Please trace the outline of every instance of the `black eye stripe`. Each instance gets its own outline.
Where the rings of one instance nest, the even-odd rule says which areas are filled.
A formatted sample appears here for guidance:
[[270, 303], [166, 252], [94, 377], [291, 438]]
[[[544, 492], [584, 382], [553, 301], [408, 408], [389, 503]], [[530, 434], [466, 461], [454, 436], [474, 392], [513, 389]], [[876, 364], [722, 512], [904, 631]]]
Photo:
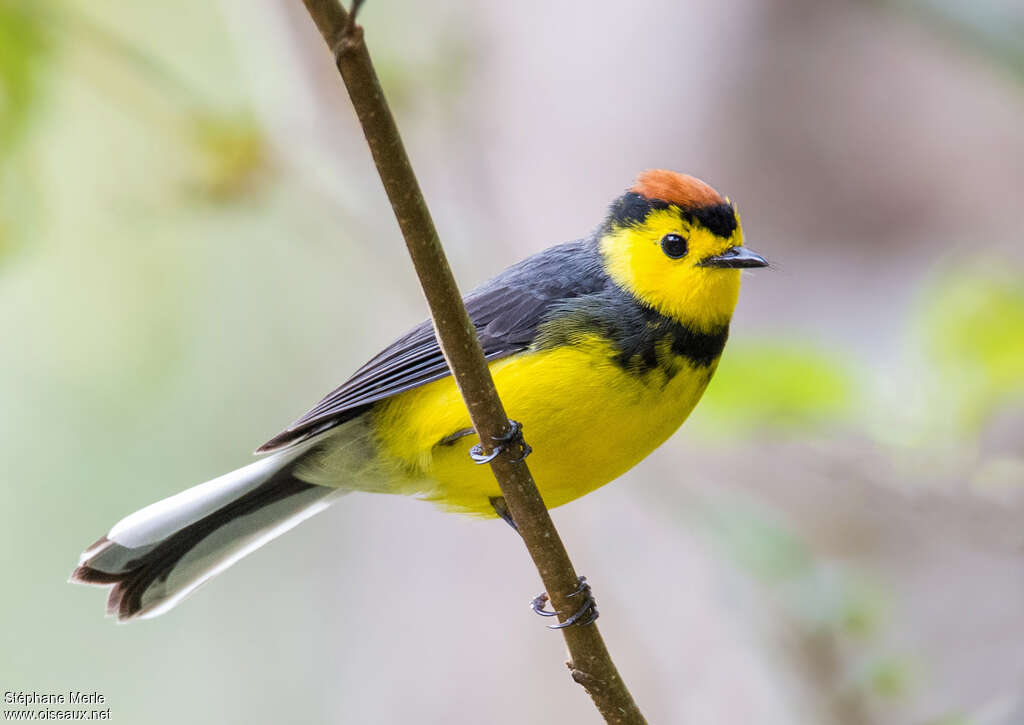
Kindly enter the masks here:
[[661, 241], [661, 246], [664, 253], [670, 258], [677, 259], [686, 255], [688, 251], [688, 246], [686, 238], [678, 234], [671, 233], [664, 236]]

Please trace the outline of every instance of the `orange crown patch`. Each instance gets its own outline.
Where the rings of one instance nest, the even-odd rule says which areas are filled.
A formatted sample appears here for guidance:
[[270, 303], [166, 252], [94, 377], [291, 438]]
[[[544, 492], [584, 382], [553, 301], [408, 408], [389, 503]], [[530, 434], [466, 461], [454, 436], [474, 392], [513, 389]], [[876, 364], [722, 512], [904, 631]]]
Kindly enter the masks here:
[[685, 209], [701, 208], [726, 203], [725, 199], [713, 188], [701, 180], [691, 176], [660, 169], [650, 169], [640, 173], [634, 185], [630, 190], [649, 199], [656, 199], [673, 204]]

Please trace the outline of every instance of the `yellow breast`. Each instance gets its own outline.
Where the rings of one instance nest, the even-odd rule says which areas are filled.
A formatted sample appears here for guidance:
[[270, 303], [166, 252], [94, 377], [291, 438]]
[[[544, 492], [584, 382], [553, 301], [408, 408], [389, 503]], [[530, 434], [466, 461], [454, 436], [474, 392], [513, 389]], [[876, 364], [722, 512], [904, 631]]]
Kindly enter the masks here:
[[[626, 370], [614, 360], [616, 351], [607, 340], [595, 334], [578, 338], [573, 345], [524, 353], [492, 363], [490, 368], [509, 417], [522, 423], [525, 437], [534, 449], [528, 462], [546, 504], [551, 508], [569, 502], [620, 476], [661, 444], [683, 423], [701, 396], [718, 362], [702, 367], [666, 351], [658, 367], [639, 373]], [[467, 412], [452, 378], [448, 377], [382, 402], [373, 414], [373, 428], [382, 454], [400, 463], [408, 478], [406, 493], [416, 493], [450, 508], [482, 515], [495, 515], [488, 500], [501, 494], [488, 466], [475, 465], [467, 455], [477, 436], [469, 435], [442, 443], [453, 434], [471, 427]]]

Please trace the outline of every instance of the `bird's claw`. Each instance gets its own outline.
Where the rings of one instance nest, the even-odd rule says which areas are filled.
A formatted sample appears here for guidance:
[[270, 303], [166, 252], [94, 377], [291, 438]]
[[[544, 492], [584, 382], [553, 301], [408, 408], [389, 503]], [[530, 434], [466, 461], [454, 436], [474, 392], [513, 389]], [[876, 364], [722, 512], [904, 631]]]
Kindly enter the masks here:
[[546, 592], [540, 594], [531, 601], [531, 609], [538, 615], [546, 617], [556, 616], [559, 613], [555, 611], [550, 611], [545, 608], [549, 600]]
[[514, 445], [518, 447], [520, 453], [511, 459], [514, 462], [523, 461], [532, 451], [532, 447], [525, 442], [522, 433], [522, 425], [517, 421], [509, 419], [509, 430], [501, 436], [491, 436], [495, 444], [490, 453], [485, 454], [481, 444], [474, 445], [469, 452], [470, 457], [477, 465], [486, 464], [492, 461], [505, 450], [510, 448]]
[[[575, 625], [580, 626], [586, 626], [591, 624], [598, 618], [599, 614], [590, 586], [586, 581], [586, 577], [579, 576], [577, 590], [568, 595], [569, 598], [581, 596], [581, 606], [571, 615], [559, 624], [549, 625], [550, 629], [560, 629]], [[546, 610], [546, 606], [549, 600], [547, 592], [540, 594], [531, 601], [531, 609], [538, 615], [548, 617], [555, 616], [562, 612]]]

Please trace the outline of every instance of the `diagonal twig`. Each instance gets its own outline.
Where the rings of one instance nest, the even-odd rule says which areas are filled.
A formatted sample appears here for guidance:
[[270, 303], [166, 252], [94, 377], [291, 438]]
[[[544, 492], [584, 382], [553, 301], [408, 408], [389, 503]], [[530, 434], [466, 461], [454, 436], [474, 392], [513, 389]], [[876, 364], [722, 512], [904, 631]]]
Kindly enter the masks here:
[[[384, 96], [355, 15], [363, 1], [356, 0], [351, 14], [336, 0], [302, 0], [331, 51], [355, 109], [430, 308], [438, 340], [461, 393], [485, 453], [491, 453], [494, 441], [510, 430], [509, 422], [492, 380], [473, 325], [466, 310], [388, 104]], [[568, 596], [577, 589], [578, 577], [526, 464], [508, 449], [489, 461], [509, 510], [557, 612], [571, 613], [579, 606]], [[570, 654], [568, 665], [573, 679], [584, 686], [607, 723], [646, 723], [616, 668], [595, 624], [583, 627], [571, 626], [561, 630]]]

